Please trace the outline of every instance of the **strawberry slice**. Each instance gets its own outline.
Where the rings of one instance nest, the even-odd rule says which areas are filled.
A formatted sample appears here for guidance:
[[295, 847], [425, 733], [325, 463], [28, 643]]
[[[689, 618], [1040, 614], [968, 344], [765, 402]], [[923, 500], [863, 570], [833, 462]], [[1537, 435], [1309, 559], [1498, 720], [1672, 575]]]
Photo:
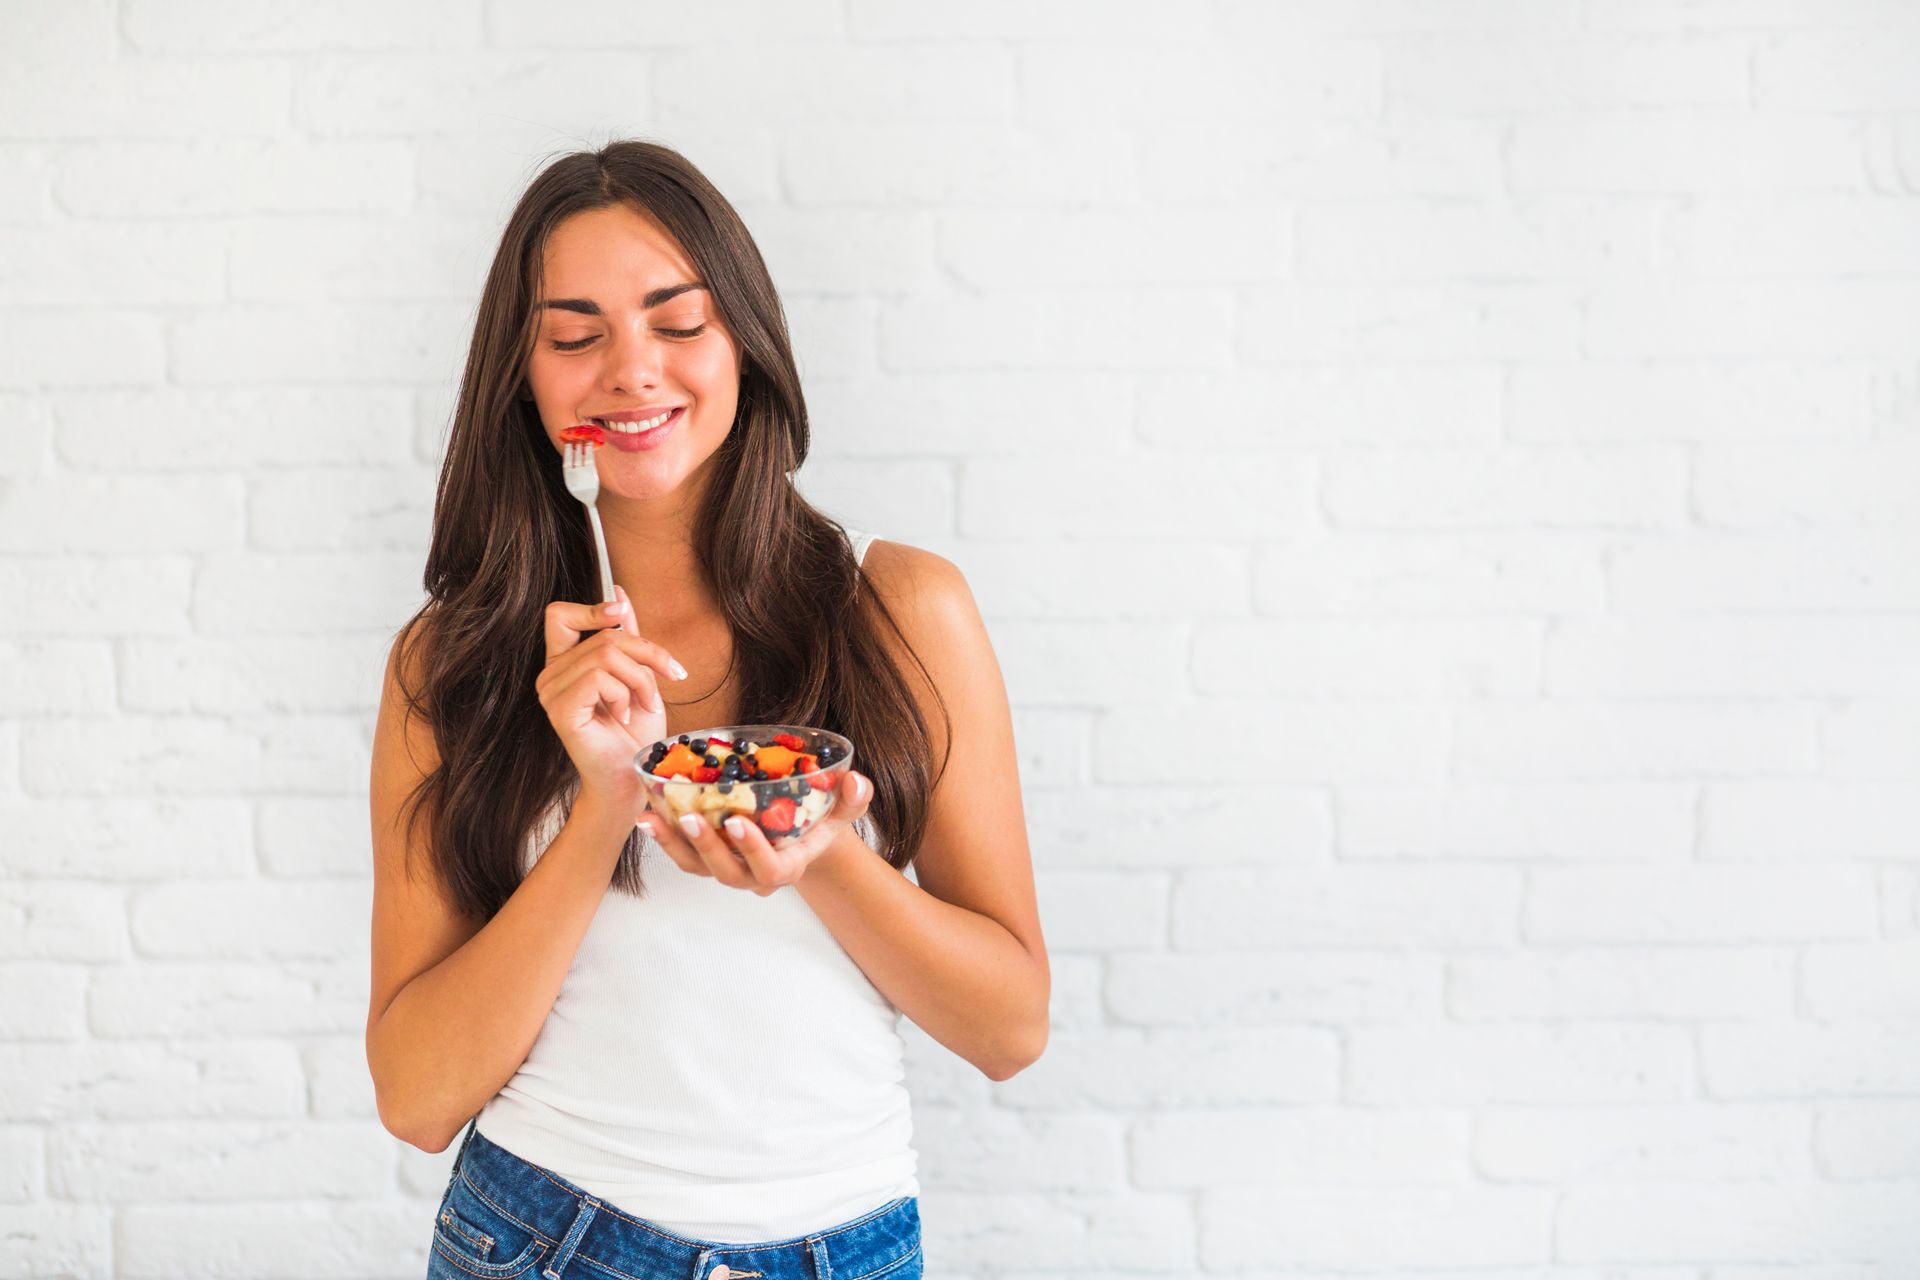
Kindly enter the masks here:
[[791, 798], [781, 797], [769, 803], [758, 816], [759, 823], [764, 831], [771, 835], [779, 835], [791, 832], [795, 821], [796, 807]]
[[834, 785], [831, 777], [821, 772], [817, 756], [809, 753], [798, 756], [793, 765], [792, 775], [807, 775], [808, 784], [812, 790], [830, 790]]
[[773, 742], [788, 748], [796, 753], [805, 751], [806, 741], [797, 735], [787, 733], [773, 735]]

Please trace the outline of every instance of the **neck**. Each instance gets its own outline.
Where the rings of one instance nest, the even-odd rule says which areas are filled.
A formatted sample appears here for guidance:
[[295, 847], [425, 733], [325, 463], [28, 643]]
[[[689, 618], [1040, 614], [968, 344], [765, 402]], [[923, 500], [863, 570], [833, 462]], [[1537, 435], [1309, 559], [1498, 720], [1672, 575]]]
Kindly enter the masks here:
[[604, 532], [612, 575], [633, 603], [635, 622], [642, 634], [671, 631], [716, 614], [720, 605], [692, 546], [693, 521], [700, 502], [696, 485], [685, 482], [670, 492], [653, 498], [631, 499], [604, 493], [597, 505]]

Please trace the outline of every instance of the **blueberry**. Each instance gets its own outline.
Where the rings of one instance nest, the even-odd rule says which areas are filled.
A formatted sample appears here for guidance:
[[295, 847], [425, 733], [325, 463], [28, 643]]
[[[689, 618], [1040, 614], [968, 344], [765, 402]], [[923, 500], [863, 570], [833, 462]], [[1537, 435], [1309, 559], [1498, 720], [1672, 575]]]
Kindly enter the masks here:
[[690, 740], [683, 738], [682, 741], [688, 741], [688, 745], [696, 752], [705, 753], [708, 747], [708, 739], [704, 738], [695, 738]]

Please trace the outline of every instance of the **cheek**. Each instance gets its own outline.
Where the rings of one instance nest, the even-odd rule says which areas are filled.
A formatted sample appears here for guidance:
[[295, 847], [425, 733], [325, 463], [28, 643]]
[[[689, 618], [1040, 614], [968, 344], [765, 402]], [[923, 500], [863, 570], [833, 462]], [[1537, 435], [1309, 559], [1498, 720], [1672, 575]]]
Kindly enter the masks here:
[[571, 414], [575, 407], [590, 396], [595, 375], [592, 362], [578, 359], [565, 359], [537, 354], [529, 362], [528, 380], [543, 417], [553, 422], [555, 429], [572, 424]]
[[568, 394], [583, 375], [584, 367], [582, 362], [557, 359], [537, 351], [529, 363], [528, 380], [538, 399], [555, 401]]
[[736, 363], [732, 349], [723, 339], [699, 344], [699, 350], [689, 352], [689, 368], [704, 383], [710, 385], [728, 383], [732, 378]]
[[738, 367], [730, 350], [717, 342], [711, 350], [692, 357], [684, 369], [684, 378], [705, 407], [724, 406], [736, 401], [738, 393]]

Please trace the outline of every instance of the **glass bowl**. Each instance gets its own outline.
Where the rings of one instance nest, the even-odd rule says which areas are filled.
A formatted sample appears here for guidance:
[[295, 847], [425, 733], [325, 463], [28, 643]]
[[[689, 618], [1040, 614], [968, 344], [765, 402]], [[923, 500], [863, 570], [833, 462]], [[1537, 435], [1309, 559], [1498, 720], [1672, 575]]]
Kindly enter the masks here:
[[687, 813], [699, 814], [716, 831], [727, 818], [736, 814], [757, 824], [769, 843], [805, 834], [835, 806], [842, 777], [849, 771], [855, 748], [848, 738], [830, 731], [803, 725], [724, 725], [653, 742], [635, 757], [635, 766], [646, 790], [649, 808], [676, 824]]

